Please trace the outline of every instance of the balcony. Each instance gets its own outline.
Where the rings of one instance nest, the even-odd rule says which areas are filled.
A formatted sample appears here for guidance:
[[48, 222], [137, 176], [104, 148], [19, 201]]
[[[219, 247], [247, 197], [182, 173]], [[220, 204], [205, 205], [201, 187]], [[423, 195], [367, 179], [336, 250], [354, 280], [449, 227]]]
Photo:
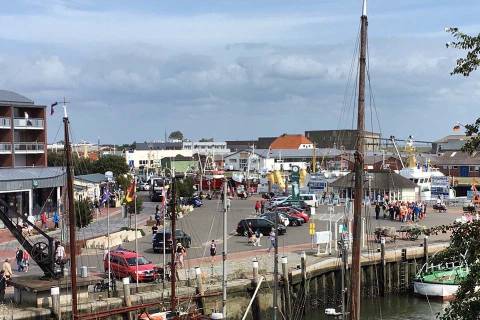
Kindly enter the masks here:
[[44, 129], [44, 120], [39, 118], [31, 118], [27, 120], [28, 119], [22, 118], [15, 118], [14, 121], [14, 128], [17, 129]]
[[45, 146], [43, 143], [31, 142], [23, 142], [21, 143], [14, 143], [14, 152], [17, 154], [40, 154], [44, 153]]
[[0, 154], [11, 154], [12, 152], [12, 147], [11, 143], [0, 143]]
[[9, 118], [4, 117], [0, 117], [0, 129], [10, 129], [11, 127], [11, 119]]

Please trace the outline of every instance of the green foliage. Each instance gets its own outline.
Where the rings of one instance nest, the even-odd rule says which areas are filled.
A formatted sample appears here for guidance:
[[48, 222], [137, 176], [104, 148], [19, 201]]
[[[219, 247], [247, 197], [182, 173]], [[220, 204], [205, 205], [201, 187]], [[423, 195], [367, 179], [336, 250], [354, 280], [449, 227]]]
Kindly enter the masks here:
[[[95, 173], [94, 168], [94, 164], [95, 162], [87, 158], [80, 157], [76, 154], [72, 154], [72, 159], [74, 170], [74, 175], [80, 175], [92, 173]], [[66, 160], [64, 150], [57, 152], [49, 150], [47, 154], [47, 166], [57, 166], [61, 167], [66, 165]]]
[[129, 168], [124, 157], [120, 156], [112, 155], [106, 155], [101, 157], [94, 163], [94, 167], [95, 173], [104, 173], [107, 171], [112, 171], [115, 177], [125, 174], [129, 172]]
[[480, 221], [475, 220], [469, 223], [456, 223], [452, 225], [434, 227], [429, 230], [429, 234], [434, 234], [452, 232], [450, 246], [443, 252], [434, 256], [432, 260], [433, 264], [456, 261], [466, 253], [465, 260], [470, 268], [470, 272], [466, 278], [461, 282], [460, 287], [456, 295], [456, 299], [448, 305], [440, 319], [445, 320], [477, 320], [480, 316], [480, 291], [475, 289], [480, 285], [480, 262], [478, 258], [480, 255], [480, 241], [478, 241], [480, 234]]
[[131, 184], [133, 180], [133, 177], [130, 175], [126, 175], [122, 174], [124, 175], [118, 175], [116, 178], [117, 186], [118, 184], [119, 188], [123, 190], [126, 195], [126, 193], [128, 188]]
[[92, 222], [93, 218], [93, 209], [94, 211], [92, 204], [89, 200], [85, 199], [81, 200], [75, 200], [76, 225], [78, 228], [82, 228], [87, 226]]
[[192, 197], [195, 190], [194, 189], [194, 181], [192, 177], [187, 177], [179, 181], [178, 179], [176, 182], [176, 186], [177, 196], [180, 197]]
[[182, 132], [180, 131], [175, 131], [171, 132], [168, 138], [171, 140], [183, 140], [184, 136]]
[[[467, 51], [466, 56], [456, 60], [456, 65], [451, 74], [454, 75], [458, 74], [467, 77], [480, 66], [480, 34], [473, 36], [468, 35], [462, 32], [458, 28], [454, 27], [445, 30], [453, 35], [455, 41], [446, 44], [447, 48], [450, 47]], [[471, 137], [466, 143], [461, 150], [470, 153], [470, 154], [479, 149], [480, 145], [479, 129], [480, 125], [480, 118], [478, 118], [475, 123], [471, 124], [465, 125], [467, 136]]]
[[[112, 155], [106, 155], [95, 161], [93, 161], [87, 158], [80, 157], [76, 154], [72, 154], [72, 158], [74, 169], [74, 175], [81, 175], [95, 173], [99, 173], [103, 174], [107, 171], [112, 171], [115, 177], [128, 173], [129, 169], [124, 157]], [[48, 151], [48, 166], [65, 166], [66, 162], [65, 158], [65, 154], [62, 150], [61, 152]]]
[[202, 138], [198, 141], [201, 142], [213, 142], [214, 140], [214, 138]]

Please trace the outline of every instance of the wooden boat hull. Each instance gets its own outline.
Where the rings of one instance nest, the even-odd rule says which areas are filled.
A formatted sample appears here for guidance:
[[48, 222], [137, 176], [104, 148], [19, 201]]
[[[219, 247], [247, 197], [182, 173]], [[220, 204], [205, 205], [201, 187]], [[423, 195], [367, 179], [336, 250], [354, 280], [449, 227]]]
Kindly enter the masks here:
[[458, 290], [459, 285], [453, 284], [429, 283], [418, 281], [414, 281], [414, 293], [420, 296], [425, 297], [446, 301], [455, 299], [455, 295]]

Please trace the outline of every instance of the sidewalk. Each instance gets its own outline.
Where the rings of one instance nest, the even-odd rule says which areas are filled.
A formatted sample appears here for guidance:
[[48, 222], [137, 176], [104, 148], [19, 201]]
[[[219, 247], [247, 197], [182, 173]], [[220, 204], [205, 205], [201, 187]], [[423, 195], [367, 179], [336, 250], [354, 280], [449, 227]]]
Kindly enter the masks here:
[[[18, 242], [8, 229], [2, 229], [0, 232], [0, 259], [2, 262], [5, 258], [9, 258], [13, 259], [15, 257], [16, 247], [21, 246]], [[109, 211], [110, 221], [111, 225], [117, 225], [118, 217], [121, 212], [121, 208], [110, 208]], [[106, 208], [102, 208], [98, 220], [93, 219], [92, 225], [99, 225], [97, 223], [107, 219]], [[61, 229], [57, 229], [46, 233], [51, 237], [55, 238], [60, 237]], [[98, 232], [103, 232], [102, 228], [97, 228], [95, 235], [90, 232], [90, 236], [95, 236], [102, 235]], [[35, 235], [28, 238], [34, 241], [43, 237], [40, 235]], [[53, 228], [54, 224], [51, 217], [48, 222], [48, 228]], [[36, 224], [39, 228], [42, 225], [37, 220]], [[106, 229], [106, 224], [102, 222], [101, 226], [105, 226]], [[96, 218], [96, 213], [94, 213], [94, 218]], [[114, 226], [112, 226], [113, 231]], [[123, 217], [120, 218], [123, 220]]]

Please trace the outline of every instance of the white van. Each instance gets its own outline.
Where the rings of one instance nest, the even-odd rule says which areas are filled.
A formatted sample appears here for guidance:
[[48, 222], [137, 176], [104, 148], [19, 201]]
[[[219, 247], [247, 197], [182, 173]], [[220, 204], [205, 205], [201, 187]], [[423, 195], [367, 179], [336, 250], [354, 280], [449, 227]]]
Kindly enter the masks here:
[[308, 206], [313, 207], [318, 207], [319, 203], [316, 194], [300, 194], [300, 199], [305, 202]]

